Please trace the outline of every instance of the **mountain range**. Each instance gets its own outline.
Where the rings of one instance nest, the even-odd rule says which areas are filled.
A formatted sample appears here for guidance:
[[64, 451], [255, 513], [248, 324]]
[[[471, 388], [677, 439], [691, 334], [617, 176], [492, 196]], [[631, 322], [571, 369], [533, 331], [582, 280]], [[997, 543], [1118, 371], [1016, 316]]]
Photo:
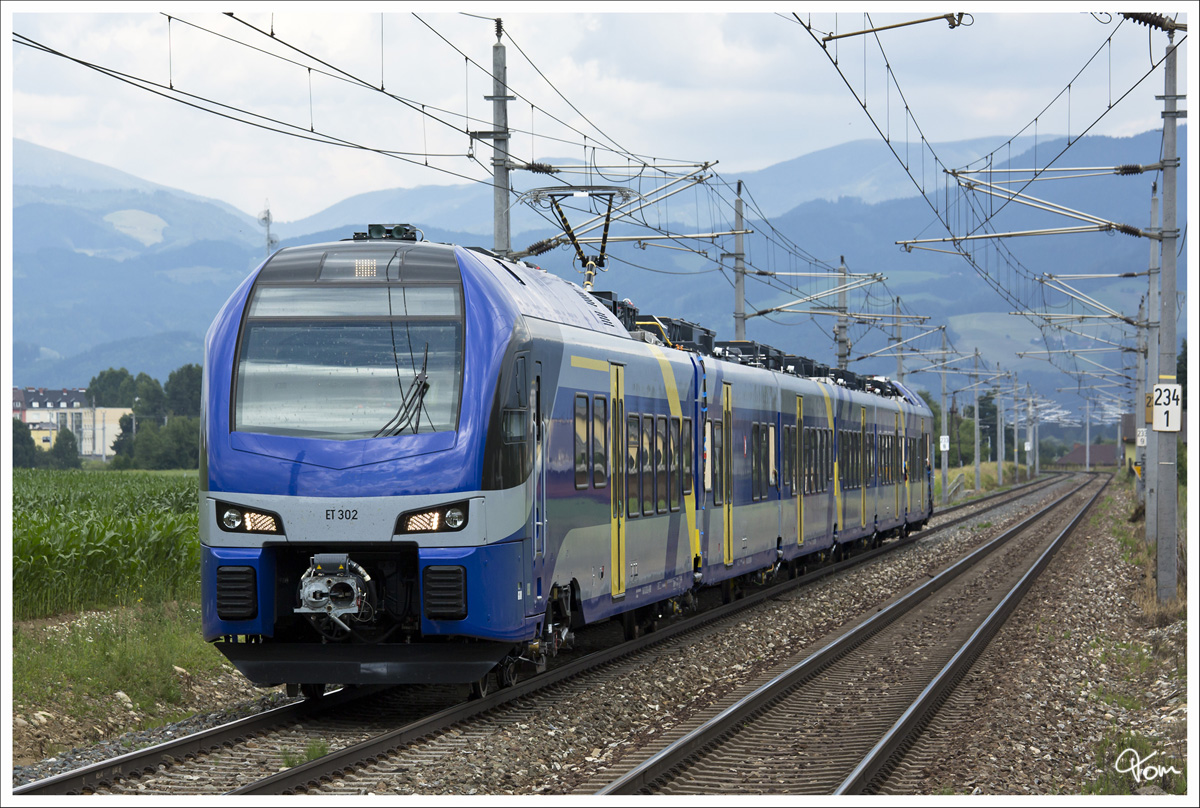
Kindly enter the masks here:
[[[13, 379], [19, 387], [84, 387], [99, 371], [116, 366], [164, 380], [173, 369], [202, 359], [203, 334], [228, 295], [267, 254], [264, 231], [255, 218], [224, 203], [151, 183], [129, 174], [21, 140], [14, 140], [12, 185]], [[1149, 252], [1145, 240], [1122, 235], [1040, 236], [1004, 242], [1025, 273], [985, 265], [986, 278], [958, 256], [932, 250], [901, 251], [896, 241], [946, 236], [932, 209], [946, 203], [940, 195], [922, 196], [885, 143], [860, 140], [721, 181], [741, 180], [748, 200], [746, 254], [754, 267], [781, 272], [813, 272], [814, 264], [801, 258], [783, 259], [766, 241], [789, 242], [826, 267], [844, 262], [852, 273], [880, 273], [887, 277], [885, 292], [873, 287], [867, 300], [851, 292], [852, 306], [890, 314], [893, 294], [902, 298], [904, 310], [928, 316], [927, 327], [946, 324], [952, 345], [968, 354], [976, 348], [990, 365], [1000, 364], [1049, 396], [1071, 380], [1043, 360], [1015, 354], [1044, 348], [1039, 330], [1026, 318], [1011, 315], [1014, 307], [997, 288], [1020, 300], [1036, 299], [1040, 273], [1143, 273]], [[727, 243], [705, 245], [706, 255], [659, 247], [655, 242], [610, 244], [609, 269], [595, 283], [629, 299], [645, 313], [677, 317], [716, 330], [718, 339], [733, 339], [731, 260], [715, 265]], [[490, 185], [470, 184], [375, 191], [335, 202], [315, 216], [271, 225], [282, 246], [343, 238], [371, 222], [411, 222], [430, 240], [491, 247], [492, 197]], [[1070, 208], [1141, 227], [1148, 225], [1151, 175], [1060, 181], [1028, 192]], [[780, 313], [747, 320], [748, 338], [833, 364], [833, 317]], [[1162, 132], [1153, 131], [1127, 138], [1085, 137], [1073, 144], [1062, 165], [1109, 166], [1156, 161]], [[673, 233], [711, 226], [705, 195], [681, 195], [646, 219]], [[1146, 291], [1146, 277], [1118, 277], [1089, 283], [1085, 293], [1132, 317]], [[525, 205], [513, 205], [512, 246], [517, 250], [557, 233], [547, 219]], [[1009, 165], [1023, 166], [1061, 151], [1066, 142], [1044, 136], [1008, 145]], [[1042, 212], [1012, 205], [996, 228], [1005, 231], [1061, 226], [1065, 223]], [[785, 304], [795, 296], [750, 277], [745, 285], [748, 312]], [[960, 166], [995, 147], [997, 138], [934, 146], [946, 163]], [[857, 323], [851, 327], [852, 358], [886, 348], [891, 325], [873, 330]], [[563, 277], [583, 282], [569, 247], [528, 259]], [[859, 372], [895, 374], [895, 359], [876, 358], [850, 365]], [[1179, 172], [1179, 222], [1187, 222], [1185, 172]], [[917, 385], [940, 391], [940, 377], [925, 373], [909, 377]], [[949, 210], [957, 229], [976, 225], [965, 211]], [[1186, 255], [1180, 255], [1179, 292], [1186, 290]], [[539, 176], [516, 174], [527, 189]], [[905, 361], [908, 370], [927, 364], [914, 357]]]

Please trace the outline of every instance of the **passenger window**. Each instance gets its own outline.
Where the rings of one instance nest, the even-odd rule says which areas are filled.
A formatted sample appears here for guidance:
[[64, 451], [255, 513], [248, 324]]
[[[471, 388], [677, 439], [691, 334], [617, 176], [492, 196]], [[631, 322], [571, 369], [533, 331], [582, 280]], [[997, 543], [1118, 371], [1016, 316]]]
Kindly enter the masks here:
[[680, 448], [681, 431], [679, 418], [672, 417], [670, 420], [669, 447], [667, 462], [669, 479], [669, 508], [673, 511], [678, 510], [680, 506], [681, 477], [686, 477], [687, 467], [683, 466]]
[[608, 426], [607, 399], [603, 396], [594, 397], [592, 436], [592, 447], [593, 485], [597, 488], [603, 488], [607, 486], [607, 434]]
[[627, 416], [626, 447], [627, 445], [626, 467], [627, 516], [632, 519], [640, 514], [640, 460], [639, 456], [640, 440], [640, 419], [637, 414]]
[[643, 416], [642, 427], [642, 500], [643, 514], [650, 515], [654, 513], [655, 507], [655, 471], [656, 467], [654, 455], [654, 415]]
[[668, 507], [670, 467], [668, 457], [667, 434], [667, 420], [665, 416], [658, 416], [656, 420], [655, 447], [656, 506], [657, 512], [667, 512]]
[[714, 505], [723, 505], [723, 481], [723, 424], [719, 422], [712, 422], [713, 441], [710, 447], [712, 479], [712, 489], [714, 497]]
[[756, 501], [760, 498], [762, 489], [762, 483], [759, 440], [759, 423], [753, 423], [751, 430], [750, 448], [751, 452], [752, 501]]
[[693, 445], [692, 422], [691, 418], [684, 418], [682, 424], [680, 469], [683, 479], [683, 494], [687, 495], [693, 493]]
[[589, 443], [589, 400], [587, 395], [576, 395], [575, 401], [575, 489], [587, 489], [589, 482], [589, 460], [588, 455]]

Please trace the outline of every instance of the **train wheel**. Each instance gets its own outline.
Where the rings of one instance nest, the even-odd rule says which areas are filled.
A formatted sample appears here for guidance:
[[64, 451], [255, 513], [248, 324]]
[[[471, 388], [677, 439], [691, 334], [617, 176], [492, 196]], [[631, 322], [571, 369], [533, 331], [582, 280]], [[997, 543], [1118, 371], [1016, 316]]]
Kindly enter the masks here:
[[323, 683], [300, 683], [300, 692], [306, 700], [316, 700], [322, 698], [325, 692], [326, 685]]
[[507, 688], [516, 685], [519, 679], [518, 668], [518, 660], [514, 657], [508, 655], [499, 665], [497, 669], [497, 677], [500, 688]]
[[492, 680], [490, 672], [471, 684], [470, 700], [476, 700], [486, 698], [491, 692], [491, 686]]

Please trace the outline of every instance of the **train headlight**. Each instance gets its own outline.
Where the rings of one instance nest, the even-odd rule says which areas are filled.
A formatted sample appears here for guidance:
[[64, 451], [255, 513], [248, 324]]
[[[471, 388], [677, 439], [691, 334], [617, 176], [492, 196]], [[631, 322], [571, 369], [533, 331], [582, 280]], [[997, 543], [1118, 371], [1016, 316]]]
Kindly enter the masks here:
[[453, 504], [404, 513], [398, 518], [394, 532], [398, 534], [429, 533], [460, 530], [467, 524], [469, 511], [467, 501]]
[[248, 509], [224, 503], [217, 503], [218, 523], [221, 529], [227, 532], [279, 534], [283, 533], [282, 523], [278, 515], [269, 512]]

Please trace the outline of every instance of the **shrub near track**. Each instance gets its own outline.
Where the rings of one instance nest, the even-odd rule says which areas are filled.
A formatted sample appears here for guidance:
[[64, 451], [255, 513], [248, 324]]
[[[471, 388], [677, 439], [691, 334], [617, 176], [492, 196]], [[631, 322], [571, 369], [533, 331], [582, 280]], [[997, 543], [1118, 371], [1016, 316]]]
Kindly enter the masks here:
[[78, 611], [177, 599], [196, 600], [199, 587], [199, 550], [197, 504], [197, 480], [195, 472], [179, 473], [98, 472], [13, 469], [13, 617], [20, 620]]

